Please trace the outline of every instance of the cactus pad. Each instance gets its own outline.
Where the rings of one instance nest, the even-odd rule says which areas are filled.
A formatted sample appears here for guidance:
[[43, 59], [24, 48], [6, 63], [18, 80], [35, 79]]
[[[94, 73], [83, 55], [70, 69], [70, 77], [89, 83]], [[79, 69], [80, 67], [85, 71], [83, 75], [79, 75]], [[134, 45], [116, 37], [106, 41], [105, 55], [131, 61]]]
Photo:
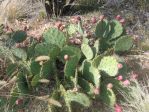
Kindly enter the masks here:
[[77, 56], [78, 60], [81, 58], [81, 52], [79, 48], [78, 47], [66, 45], [66, 47], [65, 45], [59, 55], [59, 57], [63, 62], [64, 60], [64, 55], [66, 54], [70, 56], [75, 56], [73, 55]]
[[27, 36], [26, 32], [25, 32], [21, 30], [14, 32], [12, 36], [12, 39], [17, 43], [23, 42], [27, 37]]
[[92, 83], [90, 83], [84, 79], [82, 78], [78, 78], [78, 84], [80, 85], [84, 92], [88, 94], [89, 95], [93, 95], [94, 93], [94, 87]]
[[111, 40], [116, 38], [120, 36], [121, 36], [121, 35], [123, 32], [123, 28], [120, 22], [116, 20], [112, 20], [114, 21], [111, 21], [111, 30], [109, 34], [109, 37], [111, 37]]
[[84, 61], [82, 66], [84, 67], [82, 67], [83, 71], [82, 69], [83, 78], [90, 82], [91, 82], [97, 87], [101, 86], [100, 85], [100, 80], [101, 74], [100, 76], [99, 70], [92, 65], [92, 62], [86, 60]]
[[67, 29], [69, 35], [71, 35], [75, 33], [76, 33], [77, 29], [76, 25], [72, 24], [70, 24]]
[[44, 40], [47, 44], [48, 43], [55, 45], [56, 45], [60, 48], [61, 48], [65, 45], [66, 41], [66, 37], [65, 37], [64, 33], [55, 28], [51, 28], [53, 29], [50, 29], [43, 33], [45, 34], [43, 34]]
[[64, 71], [65, 76], [69, 78], [72, 76], [75, 76], [75, 70], [77, 66], [79, 60], [78, 60], [77, 56], [74, 56], [70, 57], [70, 59], [66, 62], [65, 66]]
[[82, 44], [81, 47], [81, 49], [83, 53], [88, 60], [92, 59], [94, 56], [94, 54], [92, 48], [87, 44]]
[[130, 50], [130, 49], [133, 45], [133, 39], [129, 36], [123, 36], [121, 37], [117, 40], [115, 44], [114, 49], [116, 52], [125, 52], [129, 50]]
[[27, 59], [27, 55], [26, 51], [20, 48], [15, 48], [11, 49], [11, 50], [14, 56], [20, 59], [25, 60]]
[[75, 93], [70, 91], [66, 91], [65, 96], [64, 94], [66, 102], [76, 102], [86, 107], [89, 107], [91, 103], [90, 100], [85, 94], [81, 93]]
[[111, 27], [108, 21], [106, 20], [102, 20], [104, 21], [99, 21], [99, 22], [96, 27], [95, 33], [96, 37], [101, 38], [107, 38], [108, 35], [111, 29]]
[[118, 66], [117, 68], [118, 63], [115, 57], [111, 56], [107, 56], [103, 58], [102, 58], [100, 63], [98, 67], [99, 69], [100, 70], [107, 74], [107, 75], [112, 76], [116, 76], [118, 72]]
[[116, 98], [115, 94], [112, 89], [108, 89], [104, 87], [103, 87], [101, 91], [101, 98], [104, 103], [111, 107], [115, 107], [114, 106], [116, 102]]
[[56, 58], [56, 57], [59, 53], [60, 52], [60, 48], [57, 46], [52, 44], [46, 43], [41, 43], [37, 45], [36, 44], [35, 50], [35, 54], [36, 56], [45, 55], [46, 57], [46, 55], [50, 57], [50, 59]]

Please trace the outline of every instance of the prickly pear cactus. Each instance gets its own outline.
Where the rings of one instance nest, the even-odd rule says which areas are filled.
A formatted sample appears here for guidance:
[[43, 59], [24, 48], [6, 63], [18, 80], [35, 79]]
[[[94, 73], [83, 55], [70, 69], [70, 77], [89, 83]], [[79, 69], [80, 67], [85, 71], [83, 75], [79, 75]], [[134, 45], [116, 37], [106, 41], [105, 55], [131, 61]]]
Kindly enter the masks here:
[[48, 43], [55, 45], [56, 45], [60, 48], [62, 48], [66, 43], [66, 38], [63, 32], [62, 32], [55, 28], [52, 28], [50, 29], [43, 33], [45, 34], [43, 34], [44, 40], [47, 44]]
[[65, 76], [69, 78], [72, 76], [75, 76], [75, 70], [77, 66], [79, 60], [78, 59], [76, 56], [74, 56], [70, 57], [70, 59], [66, 62], [65, 66], [64, 71]]
[[98, 67], [99, 70], [104, 72], [105, 73], [110, 76], [116, 76], [118, 72], [118, 63], [115, 57], [111, 56], [106, 56], [102, 58], [100, 63]]
[[80, 20], [78, 23], [78, 29], [77, 29], [80, 34], [83, 35], [84, 33], [84, 31], [82, 27], [82, 22]]
[[[64, 98], [67, 105], [68, 103], [68, 106], [71, 106], [71, 102], [76, 102], [80, 104], [85, 107], [89, 107], [91, 103], [90, 100], [85, 94], [76, 92], [77, 93], [72, 92], [68, 90], [69, 91], [66, 91], [65, 95], [64, 93]], [[70, 112], [71, 112], [71, 107], [67, 107], [70, 108], [69, 111]]]
[[45, 55], [50, 57], [50, 59], [52, 59], [56, 58], [56, 57], [60, 52], [60, 48], [56, 45], [44, 42], [45, 43], [41, 43], [35, 46], [35, 56]]
[[123, 32], [123, 28], [120, 22], [116, 20], [112, 20], [114, 21], [111, 21], [110, 25], [111, 23], [111, 30], [109, 34], [109, 36], [111, 39], [110, 40], [114, 39], [120, 36], [121, 36], [121, 35]]
[[106, 20], [102, 20], [101, 22], [100, 20], [96, 27], [95, 33], [96, 37], [101, 38], [107, 38], [109, 33], [111, 29], [111, 27], [108, 21]]
[[29, 93], [29, 89], [26, 77], [25, 75], [27, 74], [25, 74], [22, 72], [23, 73], [19, 73], [17, 79], [18, 77], [17, 82], [17, 84], [20, 94], [28, 94]]
[[80, 87], [81, 85], [81, 89], [82, 88], [84, 92], [91, 96], [95, 95], [94, 94], [94, 88], [95, 88], [93, 84], [89, 82], [82, 78], [78, 78], [78, 83]]
[[77, 26], [74, 24], [70, 24], [67, 28], [68, 34], [71, 35], [75, 33], [76, 33], [77, 29]]
[[10, 106], [14, 107], [12, 106], [14, 106], [16, 101], [20, 94], [19, 95], [19, 91], [16, 85], [15, 87], [11, 89], [11, 94], [10, 92], [11, 96], [8, 102]]
[[123, 36], [119, 38], [116, 42], [114, 48], [115, 52], [125, 52], [129, 50], [130, 50], [130, 49], [133, 45], [133, 39], [129, 36]]
[[81, 58], [81, 51], [78, 47], [67, 45], [63, 47], [59, 55], [59, 59], [63, 61], [64, 61], [64, 55], [66, 55], [66, 54], [70, 56], [77, 56], [78, 60]]
[[92, 59], [94, 56], [94, 54], [92, 48], [87, 44], [82, 44], [81, 47], [81, 49], [83, 53], [88, 60]]
[[[39, 42], [33, 38], [26, 47], [20, 48], [17, 47], [17, 44], [20, 44], [26, 39], [27, 35], [25, 32], [20, 30], [10, 33], [10, 38], [6, 39], [6, 43], [13, 42], [13, 44], [9, 47], [4, 43], [0, 45], [0, 54], [7, 55], [9, 54], [10, 65], [8, 67], [6, 71], [7, 76], [11, 78], [12, 76], [16, 76], [16, 82], [13, 87], [9, 101], [10, 105], [15, 105], [15, 101], [20, 97], [23, 97], [27, 94], [40, 94], [41, 93], [34, 93], [40, 91], [43, 86], [46, 87], [48, 98], [44, 99], [48, 102], [49, 107], [49, 111], [62, 109], [62, 110], [67, 108], [62, 108], [65, 100], [66, 107], [68, 107], [67, 111], [72, 112], [72, 107], [71, 103], [78, 103], [86, 107], [90, 106], [92, 100], [100, 98], [101, 103], [103, 103], [113, 108], [116, 101], [116, 93], [117, 88], [121, 88], [121, 90], [124, 90], [122, 84], [121, 86], [122, 81], [117, 78], [117, 75], [126, 75], [128, 71], [123, 59], [120, 59], [118, 55], [119, 53], [128, 51], [133, 45], [132, 38], [128, 36], [124, 36], [124, 30], [122, 26], [119, 21], [115, 20], [111, 21], [104, 19], [98, 22], [96, 27], [91, 27], [91, 30], [95, 28], [95, 34], [91, 31], [86, 31], [89, 29], [83, 29], [88, 27], [88, 25], [82, 25], [84, 21], [80, 21], [77, 17], [78, 24], [71, 24], [65, 27], [63, 32], [56, 28], [51, 28], [47, 30], [43, 33], [43, 40]], [[76, 33], [80, 34], [81, 45], [69, 43], [68, 39], [73, 36], [74, 38]], [[50, 94], [55, 91], [58, 97], [52, 97], [54, 96]], [[47, 87], [53, 83], [52, 91]], [[112, 83], [110, 87], [106, 84]], [[121, 62], [122, 67], [118, 66]], [[0, 27], [0, 34], [1, 32], [1, 25]], [[13, 46], [16, 44], [16, 47]], [[78, 34], [76, 37], [78, 38]]]
[[27, 56], [26, 51], [20, 48], [12, 48], [11, 50], [14, 56], [18, 58], [18, 59], [25, 60], [27, 59]]
[[99, 87], [100, 85], [100, 78], [101, 76], [99, 70], [93, 66], [91, 61], [84, 60], [86, 61], [83, 62], [82, 69], [82, 75], [83, 73], [82, 77], [88, 81], [93, 83], [96, 87]]
[[112, 89], [111, 89], [104, 87], [101, 89], [101, 98], [104, 103], [111, 107], [115, 107], [114, 106], [116, 102], [116, 96]]
[[17, 43], [23, 42], [27, 37], [27, 33], [21, 30], [19, 30], [17, 31], [12, 34], [12, 39]]

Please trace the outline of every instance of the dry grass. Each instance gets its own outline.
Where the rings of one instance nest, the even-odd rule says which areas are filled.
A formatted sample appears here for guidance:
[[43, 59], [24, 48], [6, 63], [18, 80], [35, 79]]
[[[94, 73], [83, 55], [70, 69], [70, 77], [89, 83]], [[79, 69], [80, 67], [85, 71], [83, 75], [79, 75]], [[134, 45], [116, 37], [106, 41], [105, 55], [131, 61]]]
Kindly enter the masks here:
[[146, 74], [146, 77], [144, 77], [144, 80], [140, 82], [139, 82], [136, 80], [133, 81], [134, 84], [129, 86], [128, 89], [129, 89], [132, 91], [128, 94], [124, 92], [125, 91], [121, 92], [121, 93], [124, 98], [125, 98], [125, 102], [122, 102], [121, 104], [123, 107], [123, 112], [149, 112], [149, 78]]
[[4, 22], [5, 20], [12, 21], [12, 22], [16, 19], [23, 17], [29, 17], [27, 18], [31, 17], [36, 16], [40, 13], [39, 12], [43, 10], [44, 12], [44, 7], [42, 3], [40, 1], [33, 3], [32, 0], [4, 0], [0, 5], [0, 10], [4, 10], [0, 13], [0, 22]]

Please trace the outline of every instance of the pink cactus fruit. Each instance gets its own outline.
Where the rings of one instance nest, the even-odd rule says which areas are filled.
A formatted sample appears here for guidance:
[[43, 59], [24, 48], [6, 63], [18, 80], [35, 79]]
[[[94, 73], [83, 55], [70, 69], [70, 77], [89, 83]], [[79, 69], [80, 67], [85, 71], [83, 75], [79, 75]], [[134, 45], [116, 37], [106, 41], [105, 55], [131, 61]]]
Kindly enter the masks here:
[[125, 19], [120, 19], [119, 21], [123, 26], [125, 23]]
[[122, 19], [121, 15], [118, 15], [114, 18], [119, 21], [120, 20]]
[[124, 80], [123, 83], [124, 86], [126, 86], [130, 85], [130, 81], [128, 80]]
[[117, 78], [117, 80], [121, 81], [122, 79], [123, 81], [123, 76], [121, 75], [120, 74]]
[[122, 112], [122, 107], [120, 105], [116, 104], [115, 104], [114, 108], [115, 112]]
[[117, 65], [118, 69], [120, 69], [124, 66], [120, 63]]

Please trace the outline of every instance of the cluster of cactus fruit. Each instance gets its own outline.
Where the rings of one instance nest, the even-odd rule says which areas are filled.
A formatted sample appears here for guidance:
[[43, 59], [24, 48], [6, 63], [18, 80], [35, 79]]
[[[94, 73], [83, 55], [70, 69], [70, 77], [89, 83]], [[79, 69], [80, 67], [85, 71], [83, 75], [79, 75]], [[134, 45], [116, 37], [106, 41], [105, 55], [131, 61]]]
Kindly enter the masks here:
[[[127, 70], [126, 65], [123, 58], [118, 55], [120, 54], [127, 53], [133, 46], [133, 41], [131, 36], [127, 35], [123, 26], [119, 20], [113, 20], [109, 21], [102, 16], [101, 16], [99, 22], [94, 18], [90, 21], [96, 24], [95, 30], [92, 34], [92, 38], [88, 36], [88, 34], [83, 27], [82, 22], [80, 17], [73, 18], [74, 23], [71, 23], [65, 26], [65, 28], [61, 29], [59, 28], [64, 25], [59, 23], [57, 28], [50, 28], [46, 30], [43, 34], [42, 42], [38, 42], [30, 37], [29, 42], [25, 47], [20, 47], [16, 46], [16, 44], [25, 42], [27, 38], [27, 33], [23, 31], [15, 31], [8, 35], [10, 36], [0, 48], [0, 52], [8, 50], [9, 58], [11, 60], [11, 64], [7, 67], [6, 74], [10, 77], [16, 77], [16, 82], [13, 86], [9, 100], [9, 104], [13, 107], [22, 104], [20, 105], [25, 105], [30, 99], [25, 97], [29, 94], [30, 95], [38, 96], [40, 91], [41, 86], [45, 87], [50, 90], [44, 94], [49, 96], [47, 99], [34, 97], [35, 98], [49, 102], [49, 111], [53, 111], [56, 109], [60, 109], [60, 107], [66, 107], [61, 104], [65, 103], [68, 108], [66, 110], [70, 112], [72, 111], [72, 102], [77, 102], [85, 107], [89, 107], [91, 105], [91, 101], [95, 99], [100, 101], [101, 103], [106, 104], [111, 107], [115, 106], [117, 102], [116, 97], [117, 88], [123, 89], [122, 80], [125, 80], [125, 75], [127, 74]], [[80, 35], [79, 40], [79, 44], [74, 44], [74, 40], [77, 43], [75, 38], [72, 43], [73, 37], [76, 33]], [[54, 82], [52, 89], [48, 87]], [[91, 39], [93, 40], [91, 45]]]

